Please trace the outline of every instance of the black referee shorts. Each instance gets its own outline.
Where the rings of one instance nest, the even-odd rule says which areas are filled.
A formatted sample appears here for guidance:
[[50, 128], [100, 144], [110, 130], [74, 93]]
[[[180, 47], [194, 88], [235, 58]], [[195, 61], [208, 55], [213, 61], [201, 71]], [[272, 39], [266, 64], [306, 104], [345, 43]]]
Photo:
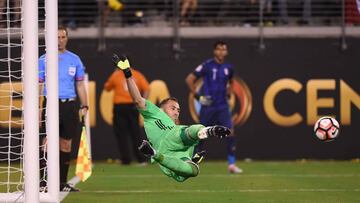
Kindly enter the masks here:
[[[76, 137], [79, 131], [80, 125], [79, 116], [78, 112], [79, 108], [77, 102], [74, 100], [59, 100], [59, 135], [60, 137], [68, 140], [72, 139]], [[43, 105], [43, 109], [41, 119], [43, 121], [46, 119], [46, 99], [44, 99]], [[42, 138], [46, 136], [46, 126], [45, 122], [43, 122], [40, 130], [41, 135]], [[50, 133], [52, 132], [47, 132]]]

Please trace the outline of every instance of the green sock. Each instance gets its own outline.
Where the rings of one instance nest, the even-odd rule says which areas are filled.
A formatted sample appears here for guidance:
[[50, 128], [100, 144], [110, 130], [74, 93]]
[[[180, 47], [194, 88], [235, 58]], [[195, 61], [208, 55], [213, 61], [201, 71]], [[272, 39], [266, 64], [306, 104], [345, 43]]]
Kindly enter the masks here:
[[194, 177], [198, 175], [199, 171], [198, 167], [195, 165], [187, 162], [175, 157], [163, 155], [164, 154], [156, 154], [153, 158], [161, 165], [173, 171], [178, 175], [186, 177]]

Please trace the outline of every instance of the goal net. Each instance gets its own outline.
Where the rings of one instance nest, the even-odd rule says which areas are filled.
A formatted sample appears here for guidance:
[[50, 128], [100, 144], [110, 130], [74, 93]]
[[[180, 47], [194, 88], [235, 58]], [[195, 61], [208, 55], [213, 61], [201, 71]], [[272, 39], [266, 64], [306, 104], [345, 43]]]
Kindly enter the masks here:
[[[50, 16], [49, 5], [43, 0], [38, 2], [34, 0], [0, 0], [0, 202], [58, 202], [58, 175], [53, 178], [48, 178], [45, 174], [53, 175], [58, 173], [57, 169], [49, 173], [48, 168], [58, 168], [58, 158], [49, 163], [50, 157], [56, 157], [58, 154], [51, 153], [46, 156], [43, 152], [46, 147], [42, 144], [38, 145], [40, 137], [45, 135], [45, 132], [39, 130], [39, 124], [46, 125], [45, 120], [40, 120], [39, 112], [43, 110], [39, 103], [39, 89], [37, 73], [37, 59], [29, 60], [31, 54], [38, 57], [38, 53], [43, 54], [45, 50], [45, 42], [48, 38], [44, 34], [51, 30], [54, 31], [54, 28], [50, 29], [45, 19], [46, 13]], [[56, 16], [56, 34], [55, 38], [57, 38], [57, 12], [55, 12]], [[47, 165], [38, 165], [42, 160], [46, 161]], [[57, 9], [57, 1], [52, 1], [56, 3], [52, 9]], [[44, 183], [44, 188], [40, 188], [40, 182]], [[53, 179], [52, 183], [48, 183], [49, 179]], [[34, 28], [30, 29], [29, 23]], [[53, 147], [58, 151], [58, 143], [57, 147]], [[47, 149], [52, 146], [47, 145]], [[30, 13], [30, 17], [26, 18]]]
[[3, 193], [9, 193], [23, 190], [24, 179], [23, 178], [23, 160], [24, 156], [23, 151], [24, 136], [23, 132], [24, 128], [23, 117], [23, 108], [22, 101], [23, 93], [21, 57], [22, 49], [22, 43], [21, 39], [22, 35], [21, 24], [21, 0], [15, 0], [13, 1], [0, 1], [0, 76], [0, 191]]

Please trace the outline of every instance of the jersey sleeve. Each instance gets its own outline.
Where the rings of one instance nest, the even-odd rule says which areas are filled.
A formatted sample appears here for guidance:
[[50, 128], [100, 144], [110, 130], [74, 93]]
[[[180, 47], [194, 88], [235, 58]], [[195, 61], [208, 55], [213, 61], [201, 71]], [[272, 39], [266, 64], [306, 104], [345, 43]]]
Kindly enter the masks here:
[[77, 56], [76, 70], [75, 79], [76, 81], [80, 81], [84, 80], [85, 72], [85, 68], [80, 58], [78, 57]]
[[39, 61], [38, 66], [38, 79], [40, 83], [41, 83], [45, 82], [45, 57], [40, 57], [38, 63]]
[[150, 117], [155, 118], [157, 116], [160, 111], [161, 111], [159, 107], [158, 107], [154, 104], [148, 100], [144, 101], [146, 102], [146, 108], [144, 109], [138, 109], [140, 113], [144, 118], [145, 119], [152, 118]]
[[193, 72], [193, 73], [197, 78], [202, 77], [205, 75], [206, 63], [203, 63], [198, 66], [196, 68]]

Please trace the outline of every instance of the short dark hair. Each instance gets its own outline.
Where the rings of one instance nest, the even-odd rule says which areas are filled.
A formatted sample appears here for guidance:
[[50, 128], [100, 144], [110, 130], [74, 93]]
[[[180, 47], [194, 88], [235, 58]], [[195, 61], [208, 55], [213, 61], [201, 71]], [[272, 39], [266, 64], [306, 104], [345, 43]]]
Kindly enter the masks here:
[[219, 40], [215, 42], [213, 46], [214, 49], [218, 48], [217, 47], [217, 46], [221, 45], [219, 46], [226, 45], [227, 45], [227, 43], [223, 41]]
[[165, 99], [163, 99], [159, 104], [160, 109], [163, 105], [164, 106], [168, 101], [172, 100], [170, 101], [174, 101], [178, 103], [178, 99], [174, 97], [170, 97]]
[[60, 30], [64, 30], [67, 36], [68, 36], [68, 31], [66, 26], [60, 25], [58, 27], [58, 32]]

